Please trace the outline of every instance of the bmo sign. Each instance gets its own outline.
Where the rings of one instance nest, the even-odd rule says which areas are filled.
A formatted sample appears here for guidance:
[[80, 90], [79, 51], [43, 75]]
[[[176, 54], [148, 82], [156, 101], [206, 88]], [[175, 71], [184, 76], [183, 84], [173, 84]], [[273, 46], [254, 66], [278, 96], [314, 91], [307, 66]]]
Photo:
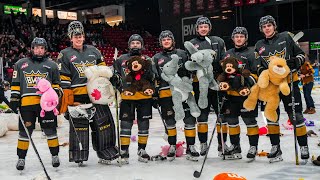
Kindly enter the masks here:
[[202, 15], [198, 15], [200, 16], [195, 16], [182, 18], [182, 43], [184, 43], [186, 41], [190, 40], [195, 37], [196, 33], [196, 22], [198, 18], [204, 16]]

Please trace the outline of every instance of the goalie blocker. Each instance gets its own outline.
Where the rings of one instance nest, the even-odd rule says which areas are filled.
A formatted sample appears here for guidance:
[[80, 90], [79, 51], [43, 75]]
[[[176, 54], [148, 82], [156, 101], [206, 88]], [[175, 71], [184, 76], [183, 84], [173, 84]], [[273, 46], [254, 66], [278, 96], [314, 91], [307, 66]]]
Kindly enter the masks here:
[[68, 106], [68, 111], [66, 114], [67, 118], [69, 118], [70, 129], [69, 142], [69, 161], [72, 162], [81, 163], [88, 160], [89, 152], [89, 124], [91, 128], [92, 142], [93, 148], [97, 153], [98, 158], [105, 160], [112, 160], [118, 158], [118, 148], [115, 146], [116, 142], [115, 126], [112, 117], [111, 113], [107, 105], [87, 104], [76, 106]]

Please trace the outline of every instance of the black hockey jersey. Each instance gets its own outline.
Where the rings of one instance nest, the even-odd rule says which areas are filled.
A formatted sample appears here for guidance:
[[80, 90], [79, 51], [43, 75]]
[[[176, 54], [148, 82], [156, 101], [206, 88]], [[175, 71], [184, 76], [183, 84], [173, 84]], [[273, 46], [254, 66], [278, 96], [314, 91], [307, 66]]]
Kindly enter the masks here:
[[57, 64], [51, 60], [44, 58], [43, 61], [35, 61], [29, 58], [20, 59], [15, 65], [14, 68], [11, 90], [11, 97], [15, 97], [20, 98], [21, 102], [21, 106], [27, 106], [40, 104], [40, 95], [36, 93], [37, 89], [35, 88], [37, 81], [43, 78], [47, 79], [52, 85], [54, 89], [60, 89], [60, 76]]
[[[127, 83], [126, 84], [125, 79], [126, 75], [129, 74], [129, 70], [127, 67], [126, 63], [132, 56], [129, 54], [123, 54], [116, 60], [115, 61], [113, 65], [116, 73], [121, 76], [123, 84], [121, 91], [121, 98], [124, 100], [134, 100], [149, 99], [153, 97], [151, 96], [146, 95], [142, 92], [137, 92], [132, 96], [125, 96], [122, 91], [123, 91], [123, 89], [128, 87], [131, 85]], [[154, 68], [154, 64], [152, 63], [151, 70], [150, 68], [149, 72], [152, 73], [153, 78], [155, 76], [154, 74], [155, 70]], [[152, 61], [151, 60], [151, 58], [147, 56], [143, 55], [140, 56], [146, 60]], [[149, 82], [153, 84], [155, 83], [153, 82]]]
[[165, 51], [158, 53], [153, 56], [152, 60], [154, 63], [156, 70], [157, 89], [159, 90], [159, 98], [171, 97], [172, 96], [170, 88], [168, 83], [161, 78], [161, 75], [163, 68], [164, 65], [171, 60], [171, 55], [174, 54], [178, 55], [180, 60], [179, 63], [179, 67], [178, 74], [180, 77], [189, 75], [191, 78], [191, 74], [185, 69], [184, 64], [187, 60], [188, 62], [188, 57], [186, 52], [180, 49], [175, 49], [171, 51]]
[[82, 103], [90, 103], [89, 97], [87, 93], [87, 89], [86, 85], [87, 83], [87, 79], [84, 73], [84, 68], [89, 66], [98, 65], [105, 65], [102, 55], [98, 49], [90, 45], [84, 45], [82, 53], [76, 49], [69, 47], [61, 51], [58, 57], [58, 63], [60, 72], [61, 82], [61, 87], [64, 89], [71, 89], [74, 94], [74, 101]]
[[[245, 86], [249, 87], [256, 83], [257, 81], [257, 68], [258, 62], [255, 57], [255, 53], [254, 49], [250, 49], [246, 46], [244, 47], [239, 48], [235, 48], [229, 49], [226, 53], [225, 58], [232, 57], [236, 58], [241, 61], [242, 67], [244, 69], [248, 69], [251, 73], [251, 75], [246, 80]], [[236, 96], [240, 96], [240, 94], [236, 91], [228, 91], [228, 94], [231, 95]]]
[[[271, 56], [275, 56], [283, 58], [287, 60], [291, 58], [296, 57], [300, 60], [300, 65], [304, 64], [305, 58], [304, 52], [301, 49], [292, 38], [289, 34], [288, 32], [283, 32], [281, 33], [277, 33], [270, 39], [263, 39], [258, 41], [255, 46], [256, 56], [256, 57], [259, 61], [258, 62], [259, 69], [258, 67], [258, 73], [260, 74], [262, 70], [267, 69], [269, 63], [269, 59]], [[299, 81], [298, 76], [296, 71], [294, 74], [294, 81]], [[290, 82], [290, 77], [288, 77], [288, 82]]]
[[213, 62], [213, 68], [214, 74], [219, 74], [222, 72], [222, 68], [219, 62], [221, 60], [225, 57], [225, 55], [226, 49], [224, 40], [219, 37], [215, 36], [208, 36], [211, 42], [209, 42], [203, 37], [197, 36], [197, 37], [189, 41], [199, 50], [207, 49], [211, 49], [214, 50], [217, 54], [216, 58]]

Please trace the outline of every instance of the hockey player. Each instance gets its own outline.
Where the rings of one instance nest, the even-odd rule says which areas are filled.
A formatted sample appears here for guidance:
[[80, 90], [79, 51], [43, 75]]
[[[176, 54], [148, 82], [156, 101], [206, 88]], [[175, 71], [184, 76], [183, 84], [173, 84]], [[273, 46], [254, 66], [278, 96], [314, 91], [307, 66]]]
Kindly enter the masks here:
[[[21, 59], [15, 64], [12, 82], [10, 106], [15, 113], [18, 113], [18, 109], [19, 109], [22, 119], [30, 135], [31, 136], [35, 127], [37, 117], [43, 132], [44, 132], [47, 137], [47, 141], [52, 157], [52, 166], [57, 168], [60, 164], [58, 155], [59, 151], [59, 145], [56, 127], [57, 127], [57, 118], [52, 111], [46, 113], [44, 117], [40, 117], [40, 113], [41, 109], [40, 104], [40, 95], [36, 93], [37, 89], [33, 87], [35, 86], [38, 80], [44, 78], [51, 82], [52, 86], [59, 96], [61, 95], [60, 86], [60, 78], [57, 64], [52, 61], [45, 56], [48, 47], [45, 39], [35, 37], [32, 42], [31, 45], [32, 58], [25, 58]], [[17, 149], [17, 154], [19, 158], [16, 166], [17, 170], [23, 170], [25, 166], [25, 157], [26, 157], [29, 145], [29, 138], [20, 120], [19, 122], [19, 135]]]
[[[172, 96], [170, 88], [168, 83], [161, 78], [162, 69], [165, 64], [171, 60], [171, 54], [177, 54], [181, 59], [179, 66], [178, 75], [181, 77], [186, 76], [191, 78], [188, 71], [184, 68], [184, 64], [188, 59], [186, 52], [180, 49], [175, 49], [175, 41], [174, 36], [170, 30], [166, 30], [161, 32], [159, 36], [159, 41], [161, 48], [162, 46], [163, 51], [154, 55], [153, 60], [156, 67], [157, 72], [157, 76], [158, 86], [157, 88], [159, 97], [159, 105], [161, 108], [161, 115], [164, 120], [167, 129], [168, 137], [168, 142], [170, 145], [169, 151], [167, 155], [168, 160], [174, 160], [176, 153], [176, 144], [177, 138], [176, 121], [174, 118], [175, 116], [173, 108]], [[194, 146], [195, 142], [196, 129], [195, 124], [196, 124], [196, 120], [190, 113], [188, 105], [184, 101], [183, 105], [185, 113], [184, 123], [185, 123], [184, 131], [186, 139], [187, 145], [187, 149], [186, 151], [187, 155], [187, 159], [193, 160], [197, 160], [199, 154], [196, 150]]]
[[[132, 128], [135, 117], [135, 112], [137, 112], [138, 134], [138, 160], [142, 162], [148, 162], [150, 158], [145, 149], [146, 148], [149, 132], [149, 121], [152, 117], [152, 95], [147, 95], [143, 92], [139, 91], [132, 95], [127, 95], [123, 90], [131, 85], [123, 81], [123, 88], [119, 89], [121, 93], [122, 102], [120, 104], [120, 115], [119, 119], [121, 120], [120, 127], [121, 156], [124, 164], [129, 164], [129, 149], [131, 133]], [[137, 56], [147, 61], [152, 61], [148, 56], [142, 55], [142, 50], [144, 46], [143, 40], [141, 36], [137, 34], [132, 34], [128, 41], [129, 53], [121, 55], [114, 63], [114, 68], [119, 78], [124, 79], [129, 72], [126, 63], [132, 56]], [[154, 77], [154, 74], [150, 67], [143, 75], [150, 74]], [[150, 83], [154, 84], [153, 82]]]
[[[264, 34], [265, 38], [257, 42], [255, 46], [255, 51], [257, 52], [258, 56], [259, 63], [257, 71], [259, 75], [263, 70], [268, 68], [269, 58], [271, 56], [277, 56], [283, 58], [287, 60], [287, 64], [290, 68], [293, 74], [293, 87], [295, 103], [295, 108], [296, 122], [293, 122], [292, 99], [291, 94], [285, 96], [280, 93], [280, 98], [283, 102], [286, 111], [290, 119], [292, 124], [296, 123], [297, 140], [300, 146], [301, 157], [305, 162], [309, 157], [309, 152], [308, 147], [306, 127], [303, 119], [304, 119], [302, 112], [302, 104], [300, 90], [298, 86], [299, 80], [297, 73], [297, 71], [305, 61], [305, 56], [303, 52], [299, 47], [293, 40], [291, 36], [287, 32], [277, 33], [277, 25], [274, 18], [268, 15], [261, 18], [259, 23], [259, 27], [260, 31]], [[280, 146], [280, 133], [279, 122], [274, 122], [268, 121], [268, 129], [270, 140], [271, 140], [272, 148], [268, 156], [271, 162], [282, 161], [282, 152]], [[288, 83], [291, 88], [291, 79], [288, 75]], [[280, 111], [277, 112], [280, 114]]]
[[[219, 62], [219, 61], [223, 59], [225, 55], [226, 50], [224, 41], [220, 37], [214, 36], [209, 36], [212, 26], [210, 20], [206, 17], [201, 17], [197, 19], [196, 24], [197, 37], [189, 41], [200, 50], [205, 49], [210, 49], [214, 50], [217, 54], [216, 58], [213, 63], [213, 69], [215, 77], [223, 71]], [[219, 92], [209, 89], [208, 94], [208, 107], [205, 109], [201, 109], [201, 115], [197, 119], [198, 124], [197, 127], [198, 135], [201, 146], [200, 155], [204, 156], [208, 148], [207, 142], [208, 136], [208, 118], [210, 110], [211, 104], [218, 116], [218, 102], [221, 102], [223, 93]], [[219, 123], [217, 124], [218, 144], [219, 157], [222, 153], [222, 148], [221, 135], [220, 130], [222, 129], [223, 135], [223, 140], [226, 141], [227, 135], [227, 124], [222, 117], [222, 128], [221, 128]], [[193, 86], [195, 94], [196, 102], [199, 98], [199, 83], [195, 76]], [[227, 146], [224, 146], [224, 149], [227, 150]]]
[[5, 91], [9, 90], [10, 88], [10, 83], [7, 81], [3, 81], [2, 83], [1, 81], [0, 92], [0, 105], [3, 101], [4, 102], [9, 106], [9, 104], [10, 104], [8, 100], [5, 96]]
[[[84, 29], [82, 23], [78, 21], [72, 21], [68, 27], [68, 35], [71, 41], [71, 46], [61, 51], [58, 57], [59, 68], [61, 76], [61, 86], [63, 89], [64, 94], [62, 100], [62, 104], [60, 109], [60, 113], [66, 112], [65, 116], [69, 121], [70, 125], [69, 138], [69, 161], [81, 164], [88, 159], [89, 151], [89, 125], [90, 123], [93, 149], [96, 151], [100, 163], [108, 163], [118, 157], [118, 150], [115, 145], [116, 141], [115, 128], [113, 118], [108, 105], [91, 104], [91, 102], [87, 93], [87, 86], [86, 88], [87, 79], [84, 73], [84, 68], [90, 66], [96, 65], [101, 66], [106, 66], [100, 51], [91, 45], [84, 45], [85, 35]], [[69, 106], [75, 106], [81, 112], [88, 112], [90, 113], [76, 116], [67, 110]], [[83, 106], [87, 103], [86, 107]]]
[[[247, 96], [241, 96], [238, 92], [230, 89], [227, 93], [228, 95], [226, 104], [225, 109], [227, 109], [228, 113], [224, 115], [225, 119], [228, 123], [230, 140], [232, 145], [229, 150], [226, 154], [226, 159], [241, 159], [240, 135], [239, 116], [241, 116], [247, 127], [247, 134], [249, 138], [250, 149], [247, 154], [247, 158], [251, 160], [255, 158], [257, 151], [259, 135], [259, 128], [257, 124], [256, 118], [258, 115], [258, 111], [257, 106], [254, 111], [248, 111], [243, 107], [243, 103]], [[248, 39], [248, 33], [245, 27], [236, 27], [233, 31], [231, 37], [234, 43], [234, 47], [226, 52], [226, 58], [231, 57], [238, 59], [243, 66], [239, 68], [244, 70], [242, 72], [244, 75], [244, 83], [242, 86], [251, 87], [256, 83], [257, 77], [256, 73], [257, 69], [257, 66], [255, 58], [254, 50], [247, 47]], [[237, 84], [241, 87], [241, 81]]]

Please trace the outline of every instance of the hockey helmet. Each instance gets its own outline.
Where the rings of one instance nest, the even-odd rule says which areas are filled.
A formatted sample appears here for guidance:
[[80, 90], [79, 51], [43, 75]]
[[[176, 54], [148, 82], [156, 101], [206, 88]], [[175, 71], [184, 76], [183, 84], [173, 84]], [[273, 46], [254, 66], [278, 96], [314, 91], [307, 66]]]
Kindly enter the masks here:
[[79, 21], [72, 21], [68, 26], [68, 35], [71, 40], [72, 36], [82, 34], [80, 35], [84, 35], [84, 28], [81, 22]]
[[275, 29], [277, 29], [277, 25], [275, 19], [270, 15], [266, 15], [268, 16], [264, 16], [260, 18], [259, 25], [260, 32], [263, 32], [262, 27], [264, 25], [270, 23], [274, 25], [275, 27]]

